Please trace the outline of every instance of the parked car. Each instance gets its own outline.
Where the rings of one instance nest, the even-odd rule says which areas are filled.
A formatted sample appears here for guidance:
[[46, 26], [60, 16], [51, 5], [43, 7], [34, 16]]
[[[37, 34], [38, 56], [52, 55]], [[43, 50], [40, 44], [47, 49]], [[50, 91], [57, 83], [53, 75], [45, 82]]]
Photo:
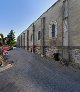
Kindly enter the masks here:
[[10, 46], [9, 50], [13, 50], [13, 46]]
[[10, 50], [10, 46], [8, 45], [3, 45], [2, 48], [3, 52], [4, 50], [9, 51]]
[[13, 46], [5, 45], [4, 45], [0, 47], [0, 50], [5, 51], [13, 50]]

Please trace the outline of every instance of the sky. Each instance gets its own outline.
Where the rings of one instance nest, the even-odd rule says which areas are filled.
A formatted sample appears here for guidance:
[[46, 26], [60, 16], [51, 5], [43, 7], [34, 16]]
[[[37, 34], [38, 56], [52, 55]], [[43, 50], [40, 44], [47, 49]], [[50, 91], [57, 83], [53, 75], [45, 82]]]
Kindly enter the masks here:
[[9, 35], [7, 34], [11, 31], [9, 30], [14, 30], [16, 38], [17, 38], [18, 35], [30, 26], [30, 24], [32, 24], [37, 18], [41, 16], [41, 14], [43, 14], [50, 6], [54, 4], [57, 0], [0, 0], [0, 34], [1, 32], [4, 36]]

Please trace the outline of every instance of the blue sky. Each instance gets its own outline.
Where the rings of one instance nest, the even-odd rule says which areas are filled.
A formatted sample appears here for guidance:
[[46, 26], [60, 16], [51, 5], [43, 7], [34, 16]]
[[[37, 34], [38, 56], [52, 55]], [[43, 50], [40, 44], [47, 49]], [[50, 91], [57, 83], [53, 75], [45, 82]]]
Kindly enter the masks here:
[[33, 22], [43, 13], [52, 5], [54, 4], [54, 2], [58, 1], [56, 0], [0, 0], [0, 33], [3, 33], [5, 37], [8, 33], [9, 33], [12, 28], [15, 32], [16, 37], [23, 31]]

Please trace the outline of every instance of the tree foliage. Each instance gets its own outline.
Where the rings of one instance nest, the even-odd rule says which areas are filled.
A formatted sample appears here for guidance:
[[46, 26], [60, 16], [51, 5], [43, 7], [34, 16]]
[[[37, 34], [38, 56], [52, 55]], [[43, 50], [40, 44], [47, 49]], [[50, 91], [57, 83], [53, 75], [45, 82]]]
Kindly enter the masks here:
[[4, 45], [3, 44], [3, 36], [4, 38], [3, 34], [0, 34], [0, 46]]
[[14, 30], [11, 30], [9, 34], [7, 36], [7, 45], [9, 45], [13, 46], [15, 41], [15, 34]]

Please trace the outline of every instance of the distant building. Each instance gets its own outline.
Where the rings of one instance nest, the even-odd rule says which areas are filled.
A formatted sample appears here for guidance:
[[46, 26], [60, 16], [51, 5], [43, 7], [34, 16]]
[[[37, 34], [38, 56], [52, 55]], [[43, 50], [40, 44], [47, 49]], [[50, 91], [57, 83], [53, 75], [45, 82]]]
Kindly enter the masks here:
[[18, 36], [17, 41], [17, 46], [23, 48], [27, 49], [26, 50], [40, 54], [41, 56], [45, 56], [50, 58], [54, 58], [54, 54], [57, 53], [59, 53], [59, 58], [60, 60], [64, 60], [68, 62], [68, 61], [72, 61], [80, 64], [80, 11], [80, 0], [59, 0], [53, 5], [44, 13], [34, 22], [24, 31]]

